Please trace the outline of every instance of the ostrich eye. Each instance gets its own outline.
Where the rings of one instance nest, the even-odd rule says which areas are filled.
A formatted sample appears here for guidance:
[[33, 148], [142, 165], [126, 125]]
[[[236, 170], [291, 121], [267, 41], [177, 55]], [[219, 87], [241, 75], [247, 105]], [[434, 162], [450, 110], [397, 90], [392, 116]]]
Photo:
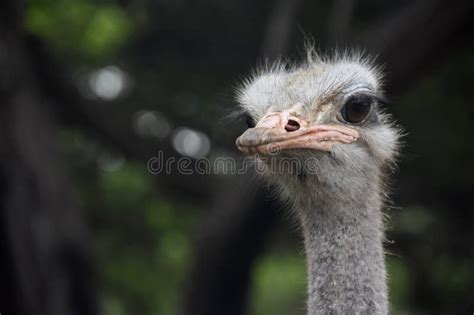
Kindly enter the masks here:
[[243, 116], [243, 118], [249, 129], [250, 128], [254, 128], [256, 125], [256, 124], [254, 120], [250, 115], [249, 113], [244, 113]]
[[373, 101], [372, 97], [365, 95], [358, 95], [356, 96], [352, 96], [348, 99], [344, 105], [341, 110], [341, 115], [344, 120], [349, 123], [358, 123], [362, 121], [366, 118], [370, 111]]

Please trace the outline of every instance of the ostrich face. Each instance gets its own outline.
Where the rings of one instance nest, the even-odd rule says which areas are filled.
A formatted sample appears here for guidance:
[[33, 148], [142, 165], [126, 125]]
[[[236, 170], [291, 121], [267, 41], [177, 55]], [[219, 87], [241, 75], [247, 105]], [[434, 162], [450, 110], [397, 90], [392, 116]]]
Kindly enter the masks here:
[[378, 71], [367, 62], [357, 57], [344, 57], [333, 61], [311, 61], [298, 68], [288, 70], [281, 66], [277, 66], [250, 79], [239, 92], [239, 103], [247, 116], [250, 127], [236, 141], [237, 148], [246, 154], [257, 154], [261, 156], [268, 156], [278, 152], [276, 157], [287, 156], [301, 159], [316, 158], [321, 162], [332, 165], [323, 165], [326, 170], [338, 161], [349, 167], [357, 166], [359, 173], [364, 165], [381, 166], [394, 159], [397, 150], [398, 132], [380, 110], [379, 106], [382, 98]]

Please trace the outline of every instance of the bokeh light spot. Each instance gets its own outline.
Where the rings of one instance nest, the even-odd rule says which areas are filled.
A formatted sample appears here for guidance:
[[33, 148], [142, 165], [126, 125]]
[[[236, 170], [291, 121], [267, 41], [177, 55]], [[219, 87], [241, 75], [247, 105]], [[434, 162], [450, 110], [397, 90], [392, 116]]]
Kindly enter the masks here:
[[133, 126], [136, 133], [140, 136], [144, 138], [156, 138], [161, 140], [165, 138], [169, 135], [171, 130], [171, 126], [166, 117], [162, 114], [156, 111], [142, 110], [137, 112], [134, 116], [133, 122]]
[[112, 100], [118, 97], [121, 93], [125, 87], [126, 83], [126, 78], [125, 74], [122, 70], [115, 66], [108, 66], [95, 71], [90, 75], [89, 80], [89, 86], [92, 92], [98, 97], [105, 100]]
[[187, 156], [198, 158], [204, 156], [208, 154], [210, 150], [210, 141], [208, 137], [204, 133], [187, 128], [180, 128], [176, 130], [173, 139], [173, 145], [176, 150], [181, 154]]

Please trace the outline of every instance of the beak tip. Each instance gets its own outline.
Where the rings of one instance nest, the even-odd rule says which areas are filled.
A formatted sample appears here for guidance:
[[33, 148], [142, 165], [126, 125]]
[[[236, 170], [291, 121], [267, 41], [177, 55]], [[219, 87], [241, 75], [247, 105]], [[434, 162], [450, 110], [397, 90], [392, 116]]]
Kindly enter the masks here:
[[241, 141], [241, 137], [238, 137], [235, 142], [235, 144], [238, 150], [245, 154], [247, 154], [248, 149], [244, 146], [243, 146]]

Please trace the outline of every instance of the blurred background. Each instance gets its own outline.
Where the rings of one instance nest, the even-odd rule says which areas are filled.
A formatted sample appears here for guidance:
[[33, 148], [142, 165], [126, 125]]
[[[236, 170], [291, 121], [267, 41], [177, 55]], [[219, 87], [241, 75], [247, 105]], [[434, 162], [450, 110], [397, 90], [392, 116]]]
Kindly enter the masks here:
[[474, 41], [472, 24], [474, 2], [470, 0], [418, 0], [414, 1], [336, 0], [307, 1], [263, 0], [190, 1], [180, 0], [38, 0], [28, 1], [2, 0], [0, 10], [0, 314], [43, 315], [95, 314], [114, 315], [137, 314], [229, 314], [267, 315], [305, 314], [305, 266], [301, 238], [285, 208], [272, 194], [253, 180], [253, 174], [231, 175], [221, 172], [205, 175], [181, 175], [173, 168], [170, 174], [151, 175], [146, 163], [162, 151], [165, 158], [239, 157], [233, 141], [245, 127], [245, 121], [223, 119], [235, 108], [234, 88], [257, 65], [280, 56], [296, 61], [304, 55], [304, 38], [312, 38], [322, 52], [339, 47], [358, 47], [376, 56], [386, 73], [386, 90], [391, 103], [387, 109], [407, 131], [400, 168], [394, 179], [387, 239], [390, 292], [393, 314], [472, 314], [474, 310], [474, 156], [472, 86], [474, 79]]

